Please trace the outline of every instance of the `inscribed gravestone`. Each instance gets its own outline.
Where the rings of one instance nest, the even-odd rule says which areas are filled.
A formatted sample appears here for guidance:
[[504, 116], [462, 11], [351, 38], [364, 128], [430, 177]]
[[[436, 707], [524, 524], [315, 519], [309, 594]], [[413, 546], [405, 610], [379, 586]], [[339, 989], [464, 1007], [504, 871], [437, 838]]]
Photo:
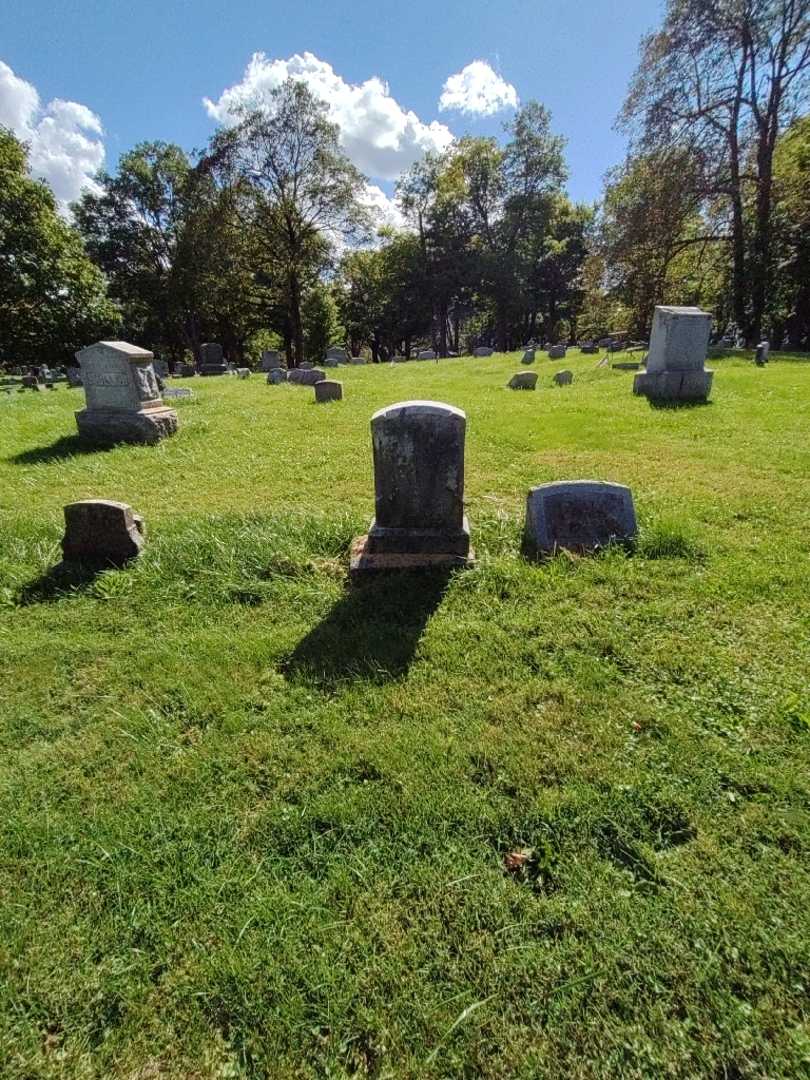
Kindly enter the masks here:
[[507, 385], [509, 389], [520, 390], [534, 390], [538, 379], [537, 372], [518, 372], [513, 375]]
[[406, 401], [375, 412], [371, 422], [375, 483], [375, 517], [367, 534], [353, 543], [351, 568], [353, 573], [371, 570], [466, 564], [471, 557], [469, 526], [463, 510], [466, 416], [461, 410], [442, 403], [429, 401]]
[[343, 385], [340, 381], [324, 379], [314, 383], [315, 398], [316, 402], [325, 402], [342, 400], [343, 394]]
[[163, 404], [152, 363], [153, 353], [125, 342], [99, 342], [76, 353], [80, 366], [87, 407], [75, 415], [80, 436], [101, 443], [132, 442], [154, 443], [176, 432], [178, 425], [177, 413]]
[[655, 310], [649, 350], [646, 362], [646, 371], [635, 376], [633, 393], [646, 396], [652, 400], [673, 401], [705, 401], [711, 388], [713, 372], [704, 368], [711, 328], [711, 315], [695, 307], [656, 306]]
[[228, 367], [224, 360], [222, 345], [215, 343], [204, 343], [200, 349], [200, 375], [205, 376], [224, 375], [228, 369]]
[[530, 489], [527, 498], [526, 518], [524, 534], [524, 552], [531, 557], [538, 557], [561, 549], [583, 552], [598, 549], [615, 540], [626, 541], [635, 536], [637, 529], [631, 490], [623, 485], [593, 481], [548, 482]]

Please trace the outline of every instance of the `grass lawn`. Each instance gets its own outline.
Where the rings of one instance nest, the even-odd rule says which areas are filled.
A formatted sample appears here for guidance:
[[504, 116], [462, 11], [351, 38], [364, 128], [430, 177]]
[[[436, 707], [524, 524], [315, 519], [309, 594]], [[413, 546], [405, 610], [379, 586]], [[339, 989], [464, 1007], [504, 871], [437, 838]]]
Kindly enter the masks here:
[[[503, 388], [520, 355], [340, 370], [346, 400], [316, 407], [311, 389], [228, 379], [193, 380], [194, 399], [176, 401], [182, 430], [159, 447], [83, 452], [74, 437], [81, 390], [0, 397], [0, 1075], [4, 1078], [413, 1077], [708, 1077], [720, 1080], [808, 1076], [810, 1061], [810, 365], [778, 357], [764, 370], [740, 359], [718, 360], [711, 404], [660, 410], [631, 395], [632, 373], [595, 368], [596, 357], [538, 358], [539, 390], [520, 394]], [[467, 507], [479, 563], [449, 579], [398, 577], [347, 589], [347, 545], [368, 525], [374, 505], [368, 420], [376, 408], [411, 397], [443, 400], [467, 411]], [[637, 549], [530, 565], [519, 554], [525, 492], [534, 483], [583, 477], [630, 484], [642, 528]], [[92, 496], [124, 500], [145, 516], [150, 541], [137, 565], [61, 589], [46, 573], [59, 559], [63, 503]], [[569, 366], [574, 386], [552, 388], [551, 373]]]

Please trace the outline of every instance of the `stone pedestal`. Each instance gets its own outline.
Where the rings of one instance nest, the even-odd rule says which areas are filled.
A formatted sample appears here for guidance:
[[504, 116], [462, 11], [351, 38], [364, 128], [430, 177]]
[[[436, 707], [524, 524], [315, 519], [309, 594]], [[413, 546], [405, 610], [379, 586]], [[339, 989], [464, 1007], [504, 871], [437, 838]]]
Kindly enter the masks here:
[[592, 551], [603, 547], [612, 541], [626, 541], [635, 536], [637, 529], [631, 490], [623, 485], [596, 481], [547, 482], [534, 488], [528, 492], [523, 545], [524, 554], [531, 558], [538, 558], [561, 549], [577, 552]]
[[216, 343], [206, 343], [201, 346], [200, 376], [206, 376], [225, 375], [228, 369], [224, 359], [222, 346]]
[[163, 404], [152, 363], [153, 353], [125, 342], [99, 342], [77, 353], [86, 400], [86, 408], [75, 414], [80, 437], [96, 443], [111, 444], [120, 442], [153, 443], [176, 432], [178, 427], [177, 412]]
[[375, 413], [371, 423], [375, 478], [375, 517], [366, 536], [360, 537], [352, 545], [351, 572], [357, 574], [369, 571], [467, 565], [472, 559], [469, 525], [463, 511], [465, 414], [452, 406], [430, 401], [410, 401], [396, 404]]
[[711, 327], [711, 315], [694, 307], [656, 306], [645, 372], [634, 376], [633, 392], [657, 401], [705, 401], [711, 389], [713, 372], [704, 368]]

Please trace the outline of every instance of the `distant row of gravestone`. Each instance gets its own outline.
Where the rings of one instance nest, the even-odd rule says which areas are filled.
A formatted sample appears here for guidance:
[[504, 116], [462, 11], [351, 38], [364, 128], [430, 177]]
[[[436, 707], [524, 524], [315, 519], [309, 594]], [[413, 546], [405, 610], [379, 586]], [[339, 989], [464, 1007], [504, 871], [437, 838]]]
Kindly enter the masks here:
[[[474, 561], [469, 522], [464, 512], [464, 491], [466, 416], [463, 411], [443, 402], [406, 400], [377, 411], [370, 420], [374, 469], [375, 515], [367, 533], [355, 539], [350, 551], [350, 571], [353, 577], [381, 571], [463, 567]], [[528, 491], [524, 536], [524, 554], [535, 559], [563, 549], [579, 552], [593, 551], [612, 542], [632, 540], [637, 530], [631, 491], [623, 485], [593, 481], [544, 483]], [[122, 565], [139, 554], [144, 544], [144, 523], [127, 504], [105, 500], [85, 500], [65, 506], [65, 533], [62, 544], [65, 563], [98, 567]]]

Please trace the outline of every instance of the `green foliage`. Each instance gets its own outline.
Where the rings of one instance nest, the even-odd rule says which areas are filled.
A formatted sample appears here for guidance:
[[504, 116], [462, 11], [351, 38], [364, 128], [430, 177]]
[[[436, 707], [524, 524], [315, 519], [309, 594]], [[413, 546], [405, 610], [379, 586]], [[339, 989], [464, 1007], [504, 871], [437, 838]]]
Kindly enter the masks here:
[[103, 277], [87, 256], [77, 231], [59, 216], [53, 195], [43, 183], [28, 178], [26, 149], [9, 130], [0, 127], [0, 365], [56, 365], [72, 360], [74, 351], [116, 329], [120, 317], [107, 297]]
[[304, 331], [305, 354], [309, 359], [317, 361], [323, 358], [329, 345], [343, 341], [345, 331], [341, 325], [337, 305], [331, 287], [319, 282], [310, 289], [305, 298], [302, 315]]

